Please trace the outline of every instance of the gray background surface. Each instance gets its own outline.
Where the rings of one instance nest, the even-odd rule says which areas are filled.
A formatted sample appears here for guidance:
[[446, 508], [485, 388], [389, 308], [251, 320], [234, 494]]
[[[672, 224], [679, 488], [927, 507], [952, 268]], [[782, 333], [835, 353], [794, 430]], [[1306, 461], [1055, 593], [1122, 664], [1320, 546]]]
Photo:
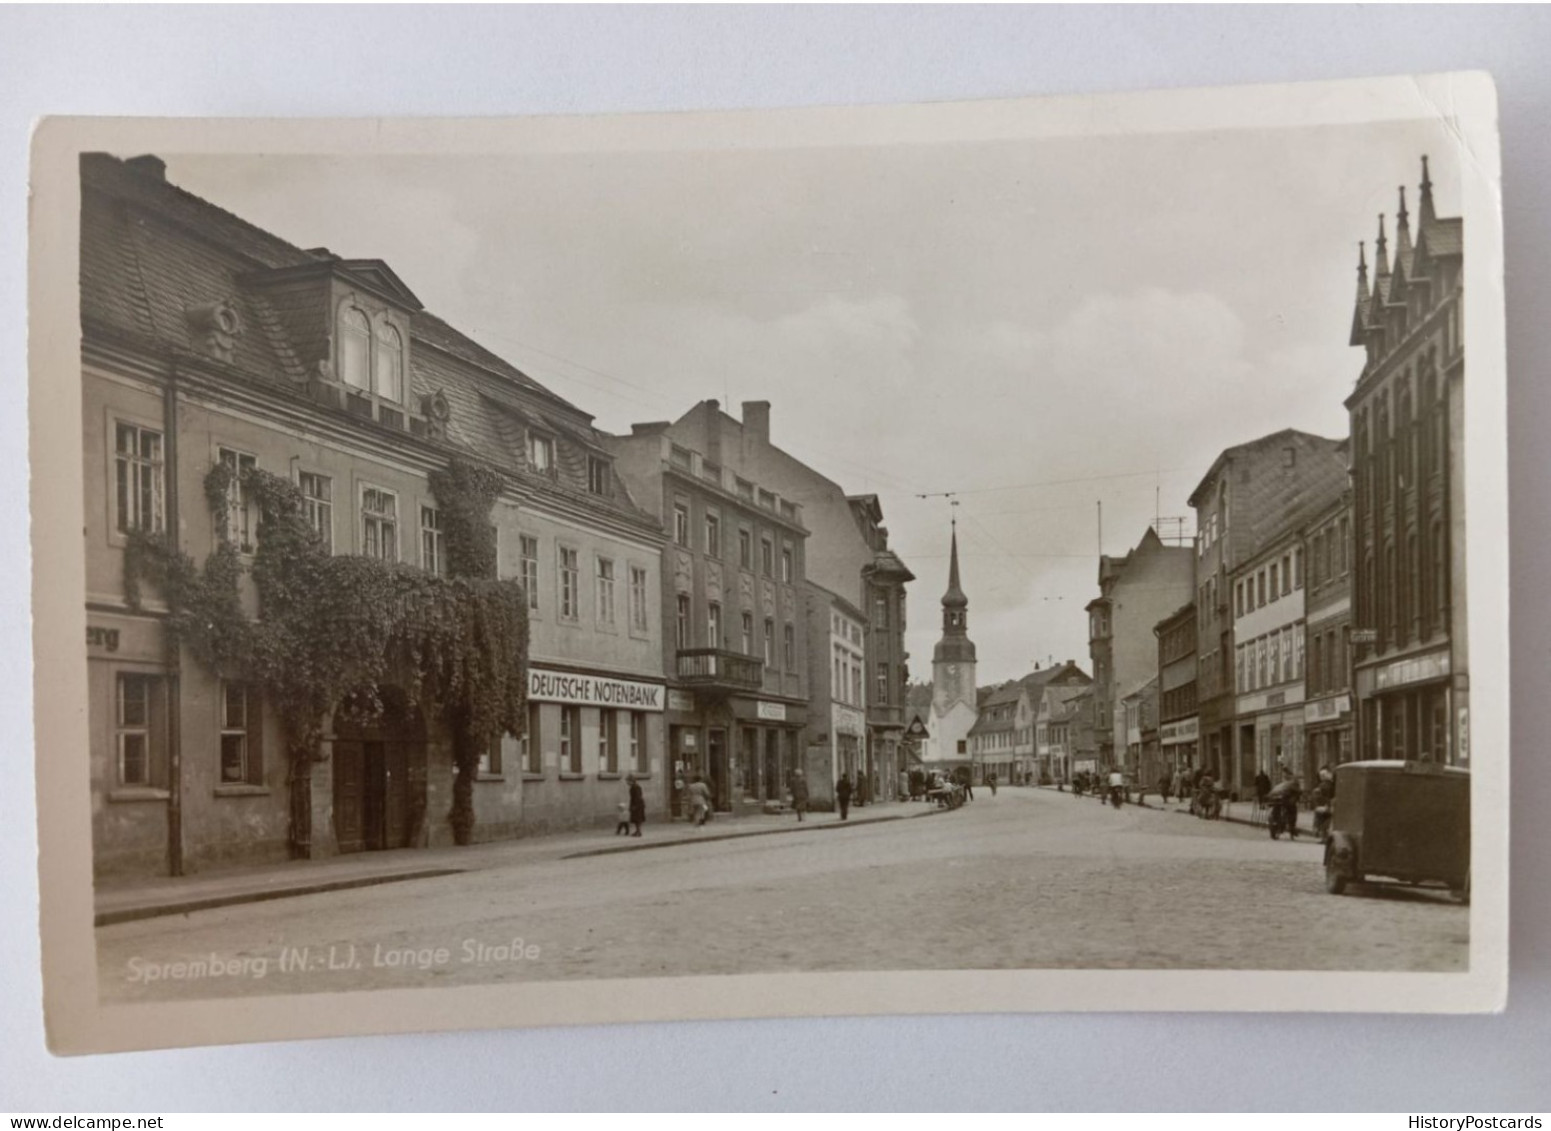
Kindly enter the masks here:
[[[924, 8], [786, 9], [5, 9], [0, 18], [0, 383], [12, 407], [0, 420], [0, 562], [0, 726], [9, 774], [0, 796], [0, 1003], [6, 1019], [0, 1063], [0, 1109], [15, 1111], [578, 1108], [938, 1108], [1500, 1111], [1551, 1106], [1551, 929], [1544, 899], [1551, 888], [1551, 797], [1548, 603], [1538, 575], [1551, 547], [1545, 432], [1551, 417], [1547, 372], [1551, 75], [1544, 63], [1551, 13], [1542, 8], [1130, 9]], [[1470, 1018], [1262, 1015], [1001, 1016], [672, 1024], [309, 1042], [57, 1060], [43, 1048], [36, 926], [35, 819], [31, 769], [25, 398], [25, 172], [30, 122], [41, 114], [310, 115], [446, 115], [657, 110], [923, 101], [1320, 79], [1479, 68], [1493, 72], [1501, 95], [1505, 188], [1514, 608], [1512, 987], [1505, 1016]]]

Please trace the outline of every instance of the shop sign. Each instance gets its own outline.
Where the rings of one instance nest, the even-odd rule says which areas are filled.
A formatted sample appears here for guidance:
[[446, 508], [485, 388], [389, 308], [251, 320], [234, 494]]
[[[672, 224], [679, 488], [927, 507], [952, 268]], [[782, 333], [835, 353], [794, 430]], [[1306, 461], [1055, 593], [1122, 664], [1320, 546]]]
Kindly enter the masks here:
[[863, 713], [853, 708], [838, 704], [832, 704], [832, 725], [836, 732], [860, 736], [866, 733], [865, 719]]
[[1348, 695], [1343, 694], [1310, 702], [1305, 705], [1305, 722], [1311, 724], [1330, 720], [1350, 712], [1350, 699]]
[[690, 713], [695, 712], [695, 701], [693, 693], [679, 690], [668, 690], [667, 695], [667, 701], [668, 709], [679, 712]]
[[1160, 729], [1161, 745], [1174, 745], [1198, 741], [1199, 731], [1199, 718], [1191, 718], [1170, 723], [1163, 724]]
[[756, 705], [756, 716], [762, 720], [784, 722], [786, 718], [786, 705], [782, 703], [775, 703], [764, 701], [758, 701]]
[[530, 668], [528, 696], [531, 700], [569, 704], [659, 712], [663, 710], [665, 686], [618, 679], [613, 677], [575, 674]]
[[1432, 654], [1405, 658], [1375, 669], [1374, 680], [1376, 689], [1383, 690], [1414, 683], [1446, 677], [1450, 672], [1450, 657], [1448, 652], [1438, 652]]
[[86, 642], [88, 647], [100, 647], [111, 653], [119, 651], [120, 633], [118, 629], [98, 626], [86, 626]]

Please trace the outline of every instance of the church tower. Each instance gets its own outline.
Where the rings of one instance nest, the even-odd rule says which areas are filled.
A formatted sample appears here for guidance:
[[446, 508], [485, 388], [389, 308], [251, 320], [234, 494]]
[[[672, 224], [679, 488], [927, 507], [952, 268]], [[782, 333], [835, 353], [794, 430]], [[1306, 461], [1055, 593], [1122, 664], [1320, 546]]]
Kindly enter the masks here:
[[961, 587], [955, 521], [952, 529], [948, 588], [942, 599], [943, 631], [933, 653], [933, 694], [930, 744], [934, 761], [949, 762], [968, 758], [967, 737], [978, 716], [976, 681], [976, 648], [967, 635], [967, 597]]

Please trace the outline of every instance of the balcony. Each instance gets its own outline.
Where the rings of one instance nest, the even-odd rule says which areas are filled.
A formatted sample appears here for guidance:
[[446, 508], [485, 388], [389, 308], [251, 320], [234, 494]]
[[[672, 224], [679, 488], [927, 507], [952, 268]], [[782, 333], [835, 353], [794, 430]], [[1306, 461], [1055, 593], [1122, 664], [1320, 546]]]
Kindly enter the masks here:
[[763, 686], [763, 662], [758, 658], [727, 650], [711, 648], [678, 650], [676, 658], [676, 675], [680, 684], [712, 690], [759, 692]]
[[867, 709], [867, 717], [870, 725], [881, 727], [904, 727], [904, 707], [900, 705], [888, 705], [870, 704]]

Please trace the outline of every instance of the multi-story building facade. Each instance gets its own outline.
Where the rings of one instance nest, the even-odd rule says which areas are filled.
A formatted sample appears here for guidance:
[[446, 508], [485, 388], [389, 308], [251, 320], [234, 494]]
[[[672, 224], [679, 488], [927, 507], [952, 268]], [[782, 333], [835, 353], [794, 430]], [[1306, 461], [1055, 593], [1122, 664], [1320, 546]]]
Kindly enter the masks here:
[[1267, 539], [1296, 527], [1326, 503], [1345, 477], [1345, 442], [1288, 429], [1222, 451], [1188, 499], [1196, 518], [1197, 711], [1200, 763], [1222, 781], [1233, 780], [1237, 716], [1234, 625], [1230, 575], [1263, 547]]
[[1157, 644], [1153, 628], [1165, 614], [1191, 598], [1194, 575], [1194, 554], [1190, 548], [1166, 546], [1151, 527], [1134, 548], [1122, 557], [1100, 556], [1098, 577], [1101, 594], [1087, 605], [1100, 763], [1105, 766], [1122, 764], [1127, 746], [1123, 696], [1143, 685], [1157, 674]]
[[[628, 773], [662, 777], [662, 681], [656, 595], [661, 533], [621, 488], [588, 416], [431, 315], [386, 263], [298, 248], [170, 184], [161, 160], [90, 155], [82, 160], [81, 271], [84, 455], [89, 494], [85, 530], [94, 856], [100, 874], [144, 874], [449, 842], [454, 770], [449, 729], [429, 704], [416, 709], [395, 688], [374, 688], [386, 711], [370, 723], [336, 710], [311, 770], [296, 787], [282, 742], [284, 723], [258, 687], [207, 669], [167, 634], [164, 595], [150, 590], [138, 606], [126, 594], [124, 554], [136, 531], [163, 535], [197, 562], [227, 544], [246, 567], [262, 535], [257, 503], [236, 479], [218, 508], [205, 492], [212, 467], [268, 471], [296, 485], [323, 550], [445, 572], [444, 519], [430, 477], [459, 458], [499, 472], [504, 485], [492, 511], [499, 576], [524, 581], [530, 606], [528, 727], [488, 750], [472, 788], [477, 840], [610, 819]], [[250, 578], [239, 582], [246, 610], [256, 607]]]
[[1462, 220], [1437, 216], [1425, 157], [1414, 245], [1402, 188], [1392, 264], [1381, 215], [1371, 291], [1362, 254], [1350, 344], [1365, 348], [1365, 363], [1346, 405], [1351, 420], [1353, 501], [1354, 631], [1358, 639], [1354, 672], [1361, 756], [1422, 759], [1468, 766], [1469, 663], [1467, 645], [1463, 459]]
[[1129, 779], [1144, 790], [1161, 776], [1158, 736], [1158, 677], [1154, 676], [1122, 699], [1126, 731], [1126, 752], [1124, 767]]
[[1236, 712], [1236, 757], [1233, 774], [1226, 780], [1244, 795], [1260, 771], [1279, 781], [1279, 767], [1297, 770], [1303, 764], [1304, 680], [1306, 654], [1304, 569], [1301, 531], [1290, 530], [1268, 542], [1229, 574], [1234, 616]]
[[1080, 680], [1044, 685], [1039, 689], [1034, 713], [1036, 758], [1035, 779], [1040, 785], [1068, 781], [1074, 771], [1072, 763], [1074, 744], [1073, 734], [1079, 712], [1092, 715], [1092, 680], [1080, 671]]
[[642, 506], [653, 508], [667, 541], [661, 566], [663, 664], [669, 675], [666, 728], [673, 767], [672, 811], [686, 816], [685, 790], [697, 775], [706, 781], [716, 810], [735, 813], [784, 799], [791, 770], [803, 763], [809, 699], [807, 596], [804, 591], [807, 538], [801, 506], [750, 477], [737, 444], [727, 444], [692, 414], [677, 422], [636, 425], [632, 434], [607, 440], [621, 478]]
[[872, 554], [871, 561], [862, 567], [863, 605], [867, 618], [867, 740], [870, 796], [889, 799], [899, 795], [900, 772], [907, 769], [908, 755], [904, 748], [909, 656], [904, 644], [907, 625], [907, 584], [916, 578], [888, 545], [888, 534], [877, 495], [850, 496], [848, 500], [856, 525]]
[[1192, 770], [1198, 765], [1199, 722], [1197, 702], [1197, 610], [1193, 600], [1159, 622], [1154, 631], [1158, 641], [1159, 727], [1162, 767], [1171, 773]]
[[993, 773], [1001, 784], [1011, 784], [1021, 780], [1032, 765], [1034, 754], [1034, 725], [1027, 691], [1020, 682], [1015, 681], [987, 691], [980, 700], [978, 717], [968, 733], [970, 758], [975, 782], [983, 782]]
[[1305, 669], [1306, 699], [1304, 710], [1305, 756], [1301, 771], [1306, 782], [1313, 782], [1319, 767], [1353, 760], [1355, 756], [1351, 686], [1351, 492], [1346, 491], [1310, 522], [1305, 534], [1303, 548], [1307, 636]]
[[741, 404], [741, 422], [723, 411], [716, 400], [701, 401], [672, 426], [675, 431], [694, 436], [709, 458], [742, 468], [741, 474], [781, 498], [800, 502], [807, 532], [806, 576], [863, 611], [867, 619], [865, 669], [869, 678], [868, 739], [864, 751], [863, 787], [858, 799], [892, 796], [896, 790], [900, 743], [906, 723], [903, 707], [908, 673], [904, 634], [906, 620], [905, 585], [914, 577], [888, 546], [881, 507], [875, 496], [849, 496], [839, 484], [777, 446], [771, 439], [771, 407], [768, 401], [751, 401]]
[[865, 672], [866, 619], [853, 604], [811, 581], [804, 583], [807, 600], [807, 637], [809, 646], [810, 712], [805, 768], [810, 790], [810, 803], [816, 808], [832, 808], [836, 796], [834, 788], [843, 774], [854, 784], [866, 768], [868, 687]]

